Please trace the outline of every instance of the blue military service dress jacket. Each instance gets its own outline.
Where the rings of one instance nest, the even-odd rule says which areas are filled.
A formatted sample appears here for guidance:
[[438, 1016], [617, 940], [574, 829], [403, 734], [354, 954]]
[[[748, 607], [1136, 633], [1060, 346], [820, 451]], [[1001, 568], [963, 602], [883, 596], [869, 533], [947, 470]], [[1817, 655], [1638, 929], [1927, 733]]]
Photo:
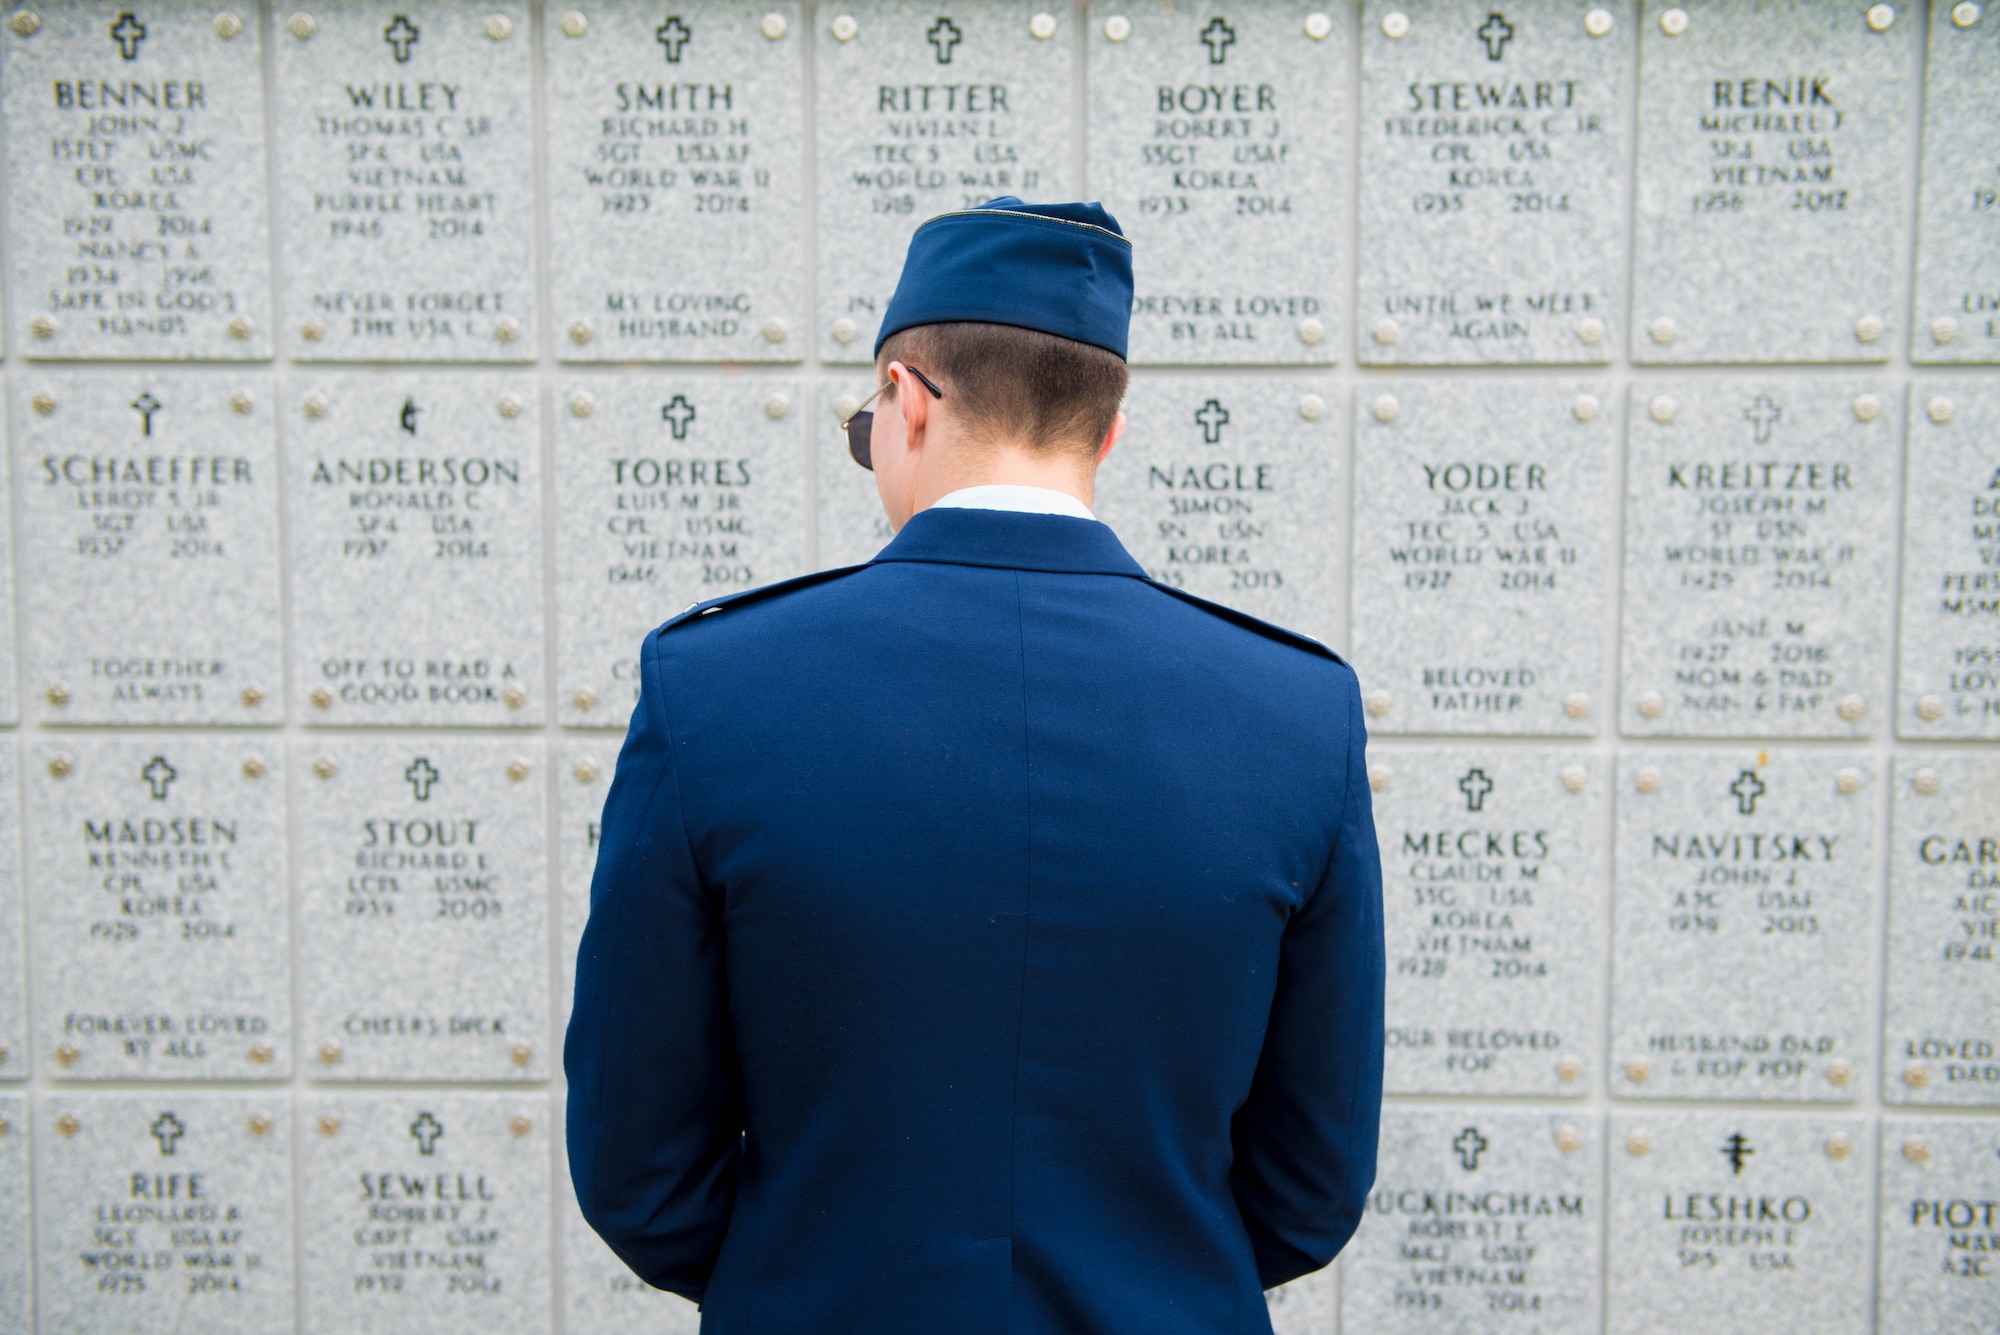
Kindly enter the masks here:
[[644, 641], [640, 697], [608, 799], [566, 1050], [570, 1167], [584, 1216], [643, 1280], [701, 1302], [706, 1335], [1269, 1335], [1263, 1290], [1325, 1266], [1357, 1227], [1374, 1174], [1381, 1082], [1384, 965], [1379, 873], [1355, 676], [1324, 646], [1152, 583], [1103, 523], [1055, 515], [936, 508], [917, 514], [876, 560], [689, 609]]

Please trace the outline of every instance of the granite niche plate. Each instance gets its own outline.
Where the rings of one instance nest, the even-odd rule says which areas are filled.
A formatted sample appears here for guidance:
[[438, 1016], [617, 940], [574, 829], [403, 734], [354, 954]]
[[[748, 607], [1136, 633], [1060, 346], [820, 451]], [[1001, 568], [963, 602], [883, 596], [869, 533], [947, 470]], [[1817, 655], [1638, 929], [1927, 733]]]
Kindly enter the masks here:
[[1788, 380], [1672, 380], [1634, 387], [1629, 409], [1626, 483], [1621, 730], [1631, 736], [1859, 738], [1874, 735], [1887, 708], [1889, 606], [1898, 436], [1893, 389], [1879, 381]]
[[1897, 734], [1906, 739], [2000, 739], [2000, 547], [2000, 492], [1993, 485], [2000, 472], [2000, 387], [1984, 379], [1924, 378], [1910, 387], [1909, 442], [1905, 486]]
[[224, 360], [269, 358], [272, 348], [262, 49], [257, 12], [226, 26], [211, 5], [186, 0], [67, 0], [34, 8], [37, 23], [24, 33], [15, 20], [0, 35], [0, 102], [9, 131], [6, 220], [16, 355], [114, 360]]
[[480, 1094], [428, 1091], [382, 1094], [308, 1094], [298, 1101], [301, 1192], [301, 1331], [306, 1335], [347, 1335], [371, 1329], [420, 1329], [440, 1335], [545, 1335], [551, 1324], [550, 1118], [547, 1093]]
[[312, 723], [359, 725], [533, 725], [543, 718], [543, 508], [536, 386], [531, 378], [518, 375], [309, 373], [295, 377], [288, 390], [288, 503], [292, 590], [292, 680], [298, 716]]
[[1617, 562], [1612, 542], [1610, 467], [1617, 437], [1616, 396], [1601, 382], [1572, 381], [1513, 384], [1411, 380], [1364, 387], [1357, 403], [1351, 648], [1370, 705], [1369, 732], [1594, 735], [1608, 711], [1604, 633]]
[[1072, 147], [1071, 62], [1079, 13], [1057, 5], [1054, 26], [1036, 31], [1043, 0], [959, 0], [944, 6], [908, 0], [860, 0], [816, 12], [815, 50], [819, 316], [816, 336], [822, 360], [838, 363], [872, 363], [876, 337], [914, 229], [931, 217], [1011, 195], [1038, 202], [1074, 198], [1069, 182]]
[[558, 789], [559, 965], [557, 977], [556, 1016], [558, 1036], [566, 1034], [574, 992], [575, 965], [590, 906], [590, 896], [601, 836], [601, 814], [614, 776], [619, 747], [608, 743], [569, 741], [562, 746]]
[[350, 1080], [540, 1080], [548, 1077], [548, 875], [542, 749], [505, 740], [404, 737], [305, 742], [295, 749], [300, 928], [304, 961], [302, 1039], [314, 1078]]
[[1599, 1331], [1603, 1201], [1601, 1119], [1582, 1110], [1550, 1112], [1471, 1106], [1439, 1110], [1396, 1107], [1384, 1109], [1376, 1177], [1361, 1226], [1342, 1255], [1342, 1329], [1415, 1335], [1476, 1335], [1516, 1327], [1558, 1335]]
[[690, 605], [792, 577], [807, 568], [807, 459], [803, 437], [809, 418], [796, 382], [714, 376], [641, 376], [577, 383], [559, 394], [556, 433], [558, 665], [561, 721], [574, 726], [624, 727], [639, 694], [640, 646], [649, 632]]
[[[0, 407], [0, 454], [10, 462], [0, 466], [0, 724], [12, 725], [20, 720], [16, 663], [18, 652], [15, 609], [15, 580], [13, 566], [12, 452], [9, 448], [8, 412]], [[5, 395], [5, 380], [0, 378], [0, 397]]]
[[0, 1093], [0, 1180], [0, 1244], [0, 1329], [27, 1333], [32, 1327], [32, 1259], [29, 1221], [32, 1216], [28, 1158], [29, 1124], [28, 1099], [23, 1092]]
[[1126, 397], [1127, 433], [1098, 471], [1093, 510], [1153, 579], [1330, 643], [1339, 632], [1345, 543], [1341, 530], [1339, 393], [1326, 381], [1176, 375], [1135, 379]]
[[1941, 2], [1931, 5], [1916, 256], [1912, 360], [1928, 363], [1992, 363], [2000, 360], [2000, 185], [1993, 171], [1991, 126], [2000, 121], [2000, 23], [1972, 8], [1972, 22], [1960, 24], [1968, 6]]
[[28, 999], [26, 983], [24, 883], [22, 865], [21, 812], [18, 741], [10, 737], [0, 741], [0, 1054], [0, 1080], [26, 1079], [32, 1066], [28, 1044]]
[[251, 724], [283, 721], [277, 458], [270, 380], [241, 370], [192, 374], [185, 371], [64, 373], [37, 369], [15, 378], [22, 547], [34, 576], [24, 581], [25, 663], [37, 720], [44, 723]]
[[1608, 1217], [1606, 1335], [1659, 1335], [1690, 1331], [1809, 1330], [1818, 1335], [1861, 1335], [1871, 1329], [1867, 1301], [1871, 1234], [1871, 1129], [1863, 1117], [1676, 1111], [1658, 1109], [1612, 1115], [1609, 1127]]
[[166, 734], [143, 737], [45, 737], [33, 744], [27, 803], [35, 894], [37, 1048], [57, 1079], [281, 1079], [289, 1072], [292, 1040], [284, 753], [275, 736], [231, 739]]
[[1874, 1048], [1868, 990], [1874, 915], [1873, 833], [1879, 781], [1874, 758], [1866, 753], [1817, 750], [1776, 752], [1734, 749], [1621, 752], [1618, 762], [1610, 1030], [1613, 1092], [1622, 1097], [1851, 1101], [1861, 1098]]
[[1599, 1046], [1593, 1026], [1601, 1007], [1597, 959], [1605, 916], [1607, 767], [1588, 752], [1545, 749], [1375, 746], [1369, 755], [1373, 807], [1384, 872], [1384, 917], [1388, 951], [1385, 1086], [1388, 1093], [1582, 1095]]
[[1893, 1103], [2000, 1106], [2000, 759], [1990, 754], [1941, 752], [1900, 755], [1896, 760], [1889, 864], [1889, 896], [1884, 1014], [1884, 1100]]
[[1872, 27], [1869, 6], [1805, 0], [1645, 0], [1641, 7], [1638, 153], [1634, 199], [1631, 357], [1638, 362], [1884, 362], [1903, 338], [1902, 258], [1906, 233], [1909, 127], [1918, 94], [1911, 76], [1921, 8], [1890, 9], [1887, 29]]
[[299, 360], [529, 361], [535, 357], [534, 107], [530, 7], [522, 0], [489, 0], [479, 5], [412, 5], [406, 0], [317, 0], [301, 22], [274, 16], [276, 128], [286, 348]]
[[1336, 1328], [1338, 1305], [1338, 1269], [1332, 1265], [1266, 1292], [1265, 1297], [1274, 1335], [1332, 1335]]
[[[1598, 31], [1575, 0], [1517, 0], [1501, 10], [1488, 0], [1446, 0], [1400, 13], [1401, 0], [1369, 0], [1362, 25], [1361, 212], [1357, 341], [1364, 364], [1608, 362], [1623, 318], [1625, 106], [1632, 79], [1630, 12], [1623, 5], [1596, 12], [1618, 16]], [[1393, 11], [1405, 22], [1393, 38], [1384, 24]]]
[[1135, 283], [1130, 349], [1134, 364], [1328, 364], [1337, 358], [1345, 203], [1343, 149], [1351, 17], [1348, 5], [1291, 0], [1171, 8], [1097, 0], [1087, 17], [1089, 198], [1101, 199], [1133, 242]]
[[2000, 1311], [2000, 1267], [1993, 1254], [2000, 1245], [2000, 1127], [1990, 1120], [1887, 1118], [1881, 1124], [1877, 1312], [1877, 1329], [1885, 1334], [1926, 1331], [1930, 1335], [1983, 1335], [1993, 1329], [1995, 1311]]
[[709, 0], [664, 11], [643, 0], [593, 4], [579, 33], [561, 6], [544, 10], [553, 312], [559, 356], [568, 361], [798, 361], [810, 342], [803, 292], [804, 189], [801, 144], [804, 51], [812, 39], [797, 4], [756, 0]]
[[226, 1335], [261, 1335], [292, 1330], [295, 1304], [289, 1097], [280, 1088], [246, 1095], [163, 1089], [144, 1093], [39, 1095], [35, 1115], [39, 1329], [46, 1331], [198, 1331]]

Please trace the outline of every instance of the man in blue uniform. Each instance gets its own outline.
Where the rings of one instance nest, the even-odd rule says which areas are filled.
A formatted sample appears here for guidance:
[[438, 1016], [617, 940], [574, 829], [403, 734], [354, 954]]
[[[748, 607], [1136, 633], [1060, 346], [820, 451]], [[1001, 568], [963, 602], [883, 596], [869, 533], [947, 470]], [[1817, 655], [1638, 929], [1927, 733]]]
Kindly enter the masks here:
[[1132, 280], [1130, 247], [1101, 206], [1000, 199], [920, 227], [877, 343], [880, 408], [847, 424], [855, 460], [871, 467], [897, 536], [874, 561], [691, 607], [644, 641], [641, 693], [606, 808], [566, 1052], [570, 1168], [585, 1217], [642, 1279], [701, 1302], [708, 1335], [1269, 1335], [1263, 1290], [1325, 1266], [1357, 1227], [1374, 1173], [1384, 1029], [1380, 883], [1354, 674], [1320, 643], [1153, 583], [1089, 509], [1095, 465], [1119, 439]]

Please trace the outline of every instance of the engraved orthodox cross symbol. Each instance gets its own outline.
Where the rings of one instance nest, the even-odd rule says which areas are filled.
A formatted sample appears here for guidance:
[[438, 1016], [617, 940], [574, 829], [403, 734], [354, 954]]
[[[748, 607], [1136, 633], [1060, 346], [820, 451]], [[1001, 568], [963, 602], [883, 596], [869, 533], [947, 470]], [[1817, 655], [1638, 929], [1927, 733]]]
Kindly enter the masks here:
[[122, 12], [110, 30], [110, 35], [119, 47], [122, 58], [127, 61], [136, 60], [141, 44], [147, 36], [146, 27], [130, 12]]
[[664, 22], [656, 31], [656, 40], [664, 49], [667, 63], [679, 63], [685, 45], [692, 39], [692, 32], [678, 15], [669, 15]]
[[1741, 1132], [1732, 1133], [1720, 1151], [1730, 1161], [1734, 1175], [1741, 1175], [1747, 1157], [1754, 1155], [1755, 1151]]
[[688, 426], [696, 416], [696, 409], [683, 395], [677, 394], [661, 408], [662, 419], [667, 423], [675, 440], [685, 440]]
[[1194, 416], [1194, 421], [1202, 429], [1205, 443], [1212, 445], [1220, 444], [1221, 430], [1231, 420], [1228, 411], [1215, 399], [1208, 399]]
[[406, 770], [404, 777], [412, 786], [415, 799], [420, 802], [428, 801], [433, 785], [441, 779], [441, 773], [424, 757], [417, 757]]
[[132, 402], [131, 407], [142, 416], [142, 436], [151, 437], [153, 415], [163, 406], [148, 392], [143, 392], [140, 396]]
[[149, 1133], [159, 1142], [161, 1155], [166, 1156], [174, 1156], [176, 1143], [185, 1133], [185, 1128], [172, 1111], [163, 1111], [149, 1129]]
[[1514, 35], [1514, 30], [1499, 12], [1490, 12], [1485, 24], [1474, 34], [1486, 44], [1489, 61], [1498, 62], [1503, 58], [1504, 46]]
[[936, 49], [938, 64], [947, 64], [951, 62], [953, 48], [964, 39], [962, 32], [949, 17], [940, 17], [926, 35], [926, 39], [933, 44]]
[[1755, 442], [1760, 445], [1769, 442], [1773, 427], [1782, 417], [1782, 408], [1770, 396], [1760, 394], [1745, 411], [1744, 415], [1753, 425]]
[[418, 1141], [420, 1153], [425, 1156], [432, 1156], [438, 1139], [444, 1134], [444, 1129], [429, 1111], [421, 1111], [409, 1128], [410, 1135]]
[[399, 426], [406, 432], [412, 435], [417, 435], [417, 420], [420, 410], [412, 398], [407, 397], [399, 413]]
[[410, 57], [411, 49], [419, 39], [420, 33], [418, 28], [410, 22], [406, 15], [395, 15], [391, 24], [384, 30], [384, 39], [391, 47], [395, 63], [407, 63]]
[[1219, 16], [1213, 18], [1199, 35], [1199, 39], [1208, 46], [1210, 63], [1219, 65], [1225, 62], [1227, 48], [1237, 39], [1234, 30]]
[[1747, 769], [1741, 772], [1728, 791], [1738, 799], [1739, 813], [1746, 816], [1754, 814], [1757, 801], [1767, 789], [1754, 771]]
[[1484, 772], [1482, 768], [1473, 767], [1460, 779], [1458, 786], [1466, 798], [1468, 811], [1476, 813], [1482, 811], [1484, 798], [1495, 788], [1493, 782]]
[[1469, 1172], [1477, 1170], [1479, 1157], [1488, 1147], [1488, 1141], [1477, 1131], [1476, 1127], [1466, 1126], [1452, 1143], [1452, 1147], [1458, 1155], [1462, 1167]]
[[154, 800], [166, 800], [171, 784], [178, 778], [177, 773], [163, 755], [153, 755], [139, 775], [149, 786]]

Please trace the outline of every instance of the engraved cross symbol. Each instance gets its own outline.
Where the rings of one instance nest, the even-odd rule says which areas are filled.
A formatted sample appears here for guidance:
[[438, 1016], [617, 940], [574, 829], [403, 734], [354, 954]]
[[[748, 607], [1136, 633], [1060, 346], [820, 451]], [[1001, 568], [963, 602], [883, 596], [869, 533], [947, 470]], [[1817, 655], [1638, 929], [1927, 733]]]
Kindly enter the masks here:
[[166, 800], [171, 784], [178, 778], [177, 773], [163, 755], [154, 755], [140, 772], [140, 778], [149, 785], [154, 800]]
[[1221, 430], [1230, 420], [1230, 413], [1215, 399], [1208, 399], [1194, 416], [1194, 421], [1202, 429], [1205, 443], [1212, 445], [1220, 443]]
[[1466, 797], [1468, 812], [1481, 812], [1485, 797], [1494, 789], [1494, 783], [1484, 772], [1482, 768], [1473, 767], [1459, 780], [1458, 787]]
[[142, 435], [151, 437], [153, 415], [163, 406], [148, 392], [143, 392], [140, 396], [132, 402], [131, 407], [142, 416]]
[[1767, 789], [1754, 771], [1747, 769], [1741, 772], [1729, 790], [1738, 799], [1739, 813], [1746, 816], [1754, 814], [1757, 801]]
[[414, 402], [413, 397], [407, 397], [399, 413], [399, 426], [406, 432], [412, 435], [417, 435], [417, 419], [421, 410]]
[[664, 49], [667, 63], [679, 63], [685, 45], [693, 38], [691, 30], [678, 15], [669, 15], [656, 32], [656, 40]]
[[1486, 44], [1489, 61], [1498, 62], [1503, 58], [1504, 45], [1514, 36], [1514, 30], [1500, 12], [1490, 12], [1485, 24], [1474, 34]]
[[677, 394], [661, 408], [662, 419], [667, 423], [675, 440], [685, 440], [688, 426], [696, 416], [696, 409], [683, 395]]
[[953, 48], [964, 39], [962, 32], [949, 17], [940, 17], [926, 35], [926, 39], [933, 44], [936, 49], [938, 64], [951, 64]]
[[412, 785], [415, 798], [418, 802], [428, 801], [433, 785], [441, 779], [441, 774], [426, 758], [419, 756], [406, 769], [404, 778]]
[[111, 37], [118, 45], [122, 58], [127, 61], [135, 60], [141, 44], [147, 36], [146, 27], [130, 12], [122, 12], [110, 32]]
[[1477, 1131], [1476, 1127], [1466, 1126], [1452, 1143], [1452, 1147], [1457, 1153], [1462, 1167], [1468, 1171], [1475, 1171], [1478, 1167], [1479, 1156], [1488, 1148], [1488, 1141]]
[[1774, 426], [1782, 417], [1782, 408], [1768, 395], [1760, 394], [1746, 410], [1744, 415], [1753, 425], [1755, 442], [1760, 445], [1768, 442]]
[[1720, 1151], [1730, 1161], [1734, 1175], [1740, 1175], [1744, 1167], [1745, 1160], [1756, 1152], [1741, 1132], [1732, 1133]]
[[384, 33], [385, 41], [391, 46], [394, 59], [397, 63], [407, 63], [410, 57], [411, 49], [419, 39], [420, 33], [418, 28], [410, 22], [406, 15], [395, 15]]
[[1219, 16], [1213, 18], [1200, 34], [1199, 39], [1208, 46], [1210, 63], [1219, 65], [1225, 62], [1227, 48], [1237, 39], [1234, 30]]
[[149, 1133], [159, 1142], [161, 1155], [166, 1156], [174, 1156], [176, 1143], [185, 1133], [185, 1128], [172, 1111], [163, 1111], [149, 1129]]
[[409, 1134], [418, 1142], [420, 1153], [425, 1156], [432, 1156], [438, 1139], [444, 1134], [444, 1128], [429, 1111], [421, 1111], [409, 1128]]

